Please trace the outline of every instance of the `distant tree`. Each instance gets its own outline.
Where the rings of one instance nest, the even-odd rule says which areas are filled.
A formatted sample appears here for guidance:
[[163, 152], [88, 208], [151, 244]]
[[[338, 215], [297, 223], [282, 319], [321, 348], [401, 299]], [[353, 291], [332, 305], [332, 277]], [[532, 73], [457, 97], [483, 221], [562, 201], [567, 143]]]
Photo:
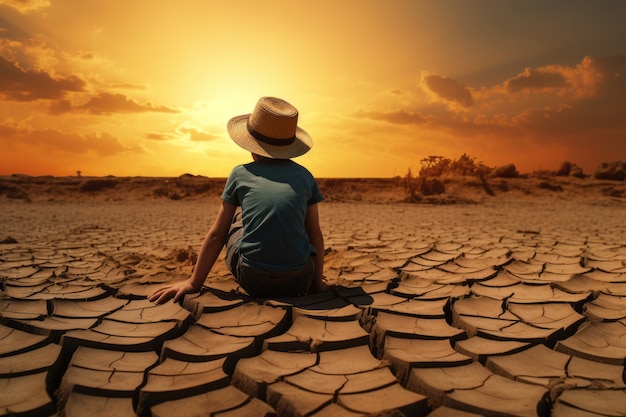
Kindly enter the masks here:
[[476, 158], [470, 156], [465, 153], [456, 160], [452, 160], [441, 156], [430, 156], [422, 160], [421, 161], [422, 167], [419, 173], [420, 176], [432, 176], [436, 177], [448, 174], [450, 175], [479, 176], [488, 174], [491, 170], [481, 162], [476, 162]]
[[493, 170], [480, 162], [476, 162], [476, 158], [472, 157], [465, 153], [457, 159], [452, 160], [443, 156], [433, 155], [421, 160], [421, 169], [416, 177], [410, 168], [404, 179], [404, 184], [405, 190], [409, 195], [410, 201], [420, 201], [422, 196], [445, 194], [445, 187], [442, 181], [438, 178], [446, 175], [473, 176], [479, 178], [486, 192], [491, 195], [494, 195], [493, 191], [488, 184], [486, 178]]
[[442, 156], [430, 156], [420, 161], [422, 166], [419, 173], [419, 176], [440, 176], [445, 173], [450, 165], [451, 160]]

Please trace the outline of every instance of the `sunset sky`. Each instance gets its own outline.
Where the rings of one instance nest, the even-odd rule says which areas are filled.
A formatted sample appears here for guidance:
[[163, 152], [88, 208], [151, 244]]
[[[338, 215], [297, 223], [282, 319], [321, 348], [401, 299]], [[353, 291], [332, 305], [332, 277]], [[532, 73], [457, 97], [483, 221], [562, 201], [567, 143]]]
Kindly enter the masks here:
[[491, 167], [513, 162], [520, 172], [556, 168], [564, 159], [578, 164], [589, 174], [601, 163], [626, 158], [626, 0], [325, 0], [305, 1], [179, 0], [0, 0], [0, 174], [56, 175], [123, 176], [176, 176], [186, 173], [225, 178], [233, 165], [249, 161], [251, 156], [228, 139], [225, 127], [229, 117], [250, 112], [260, 96], [278, 96], [294, 104], [300, 111], [300, 124], [314, 139], [314, 148], [306, 155], [296, 159], [319, 177], [392, 177], [420, 167], [420, 160], [435, 154], [455, 159], [465, 153]]

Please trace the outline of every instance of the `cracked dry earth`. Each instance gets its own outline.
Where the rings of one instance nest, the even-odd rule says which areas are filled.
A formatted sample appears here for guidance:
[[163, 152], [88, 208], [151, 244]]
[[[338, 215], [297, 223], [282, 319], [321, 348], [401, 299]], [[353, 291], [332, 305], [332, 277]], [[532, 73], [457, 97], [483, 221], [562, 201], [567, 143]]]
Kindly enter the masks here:
[[170, 302], [157, 307], [145, 298], [163, 283], [188, 277], [203, 236], [218, 207], [214, 202], [74, 203], [0, 203], [1, 232], [18, 242], [0, 244], [0, 416], [365, 416], [626, 416], [624, 365], [626, 354], [626, 226], [623, 202], [606, 205], [560, 200], [542, 200], [438, 207], [396, 204], [323, 203], [320, 209], [327, 250], [326, 277], [334, 286], [330, 292], [296, 299], [253, 300], [241, 293], [220, 259], [201, 293], [187, 297], [181, 305]]

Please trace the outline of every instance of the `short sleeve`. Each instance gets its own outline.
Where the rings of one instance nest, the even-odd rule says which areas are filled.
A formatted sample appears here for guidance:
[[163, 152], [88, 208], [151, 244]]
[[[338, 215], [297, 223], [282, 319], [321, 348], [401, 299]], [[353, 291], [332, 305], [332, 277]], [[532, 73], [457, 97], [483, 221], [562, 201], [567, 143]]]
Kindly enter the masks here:
[[311, 196], [307, 202], [307, 205], [310, 206], [317, 203], [321, 202], [324, 198], [320, 190], [318, 183], [314, 179], [311, 192]]
[[222, 200], [233, 205], [237, 206], [241, 205], [241, 204], [237, 195], [237, 183], [238, 185], [237, 177], [237, 173], [238, 165], [231, 172], [227, 180], [223, 191], [221, 197]]

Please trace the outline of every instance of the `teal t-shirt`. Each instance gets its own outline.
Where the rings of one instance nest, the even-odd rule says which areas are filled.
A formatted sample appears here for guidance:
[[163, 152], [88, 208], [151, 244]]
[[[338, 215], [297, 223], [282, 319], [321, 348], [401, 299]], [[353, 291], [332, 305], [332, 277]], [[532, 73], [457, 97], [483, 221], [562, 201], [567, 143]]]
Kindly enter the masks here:
[[316, 180], [307, 169], [291, 160], [264, 159], [250, 163], [234, 167], [228, 178], [221, 198], [228, 203], [242, 207], [243, 237], [238, 243], [240, 255], [248, 265], [270, 272], [279, 272], [299, 269], [304, 266], [308, 259], [315, 251], [309, 240], [305, 227], [305, 220], [308, 206], [320, 202], [323, 198]]

